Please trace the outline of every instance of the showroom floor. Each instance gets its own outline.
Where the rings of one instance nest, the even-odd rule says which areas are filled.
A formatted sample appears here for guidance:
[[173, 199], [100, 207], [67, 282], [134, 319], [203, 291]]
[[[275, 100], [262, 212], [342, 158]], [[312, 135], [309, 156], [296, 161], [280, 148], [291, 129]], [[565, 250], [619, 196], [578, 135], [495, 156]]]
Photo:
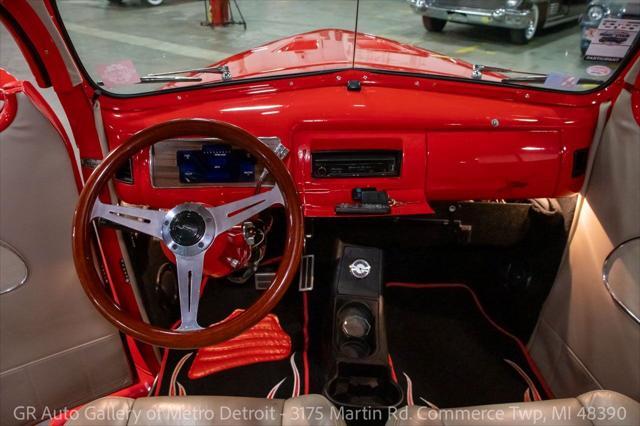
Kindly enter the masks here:
[[[79, 45], [80, 54], [92, 63], [105, 63], [125, 59], [133, 59], [140, 73], [167, 71], [167, 66], [177, 62], [182, 66], [199, 66], [212, 63], [242, 51], [285, 36], [320, 28], [335, 27], [354, 30], [356, 0], [237, 0], [247, 21], [246, 32], [240, 25], [214, 29], [200, 24], [205, 20], [205, 2], [201, 0], [166, 0], [160, 7], [147, 7], [142, 0], [124, 0], [124, 5], [115, 5], [106, 0], [60, 0], [60, 9], [72, 38], [83, 41]], [[547, 73], [553, 71], [566, 72], [584, 76], [584, 70], [589, 64], [583, 61], [579, 53], [579, 28], [577, 22], [543, 31], [527, 46], [512, 45], [508, 40], [509, 34], [504, 30], [448, 23], [443, 33], [426, 33], [419, 16], [413, 13], [405, 0], [360, 0], [359, 30], [415, 45], [471, 62]]]

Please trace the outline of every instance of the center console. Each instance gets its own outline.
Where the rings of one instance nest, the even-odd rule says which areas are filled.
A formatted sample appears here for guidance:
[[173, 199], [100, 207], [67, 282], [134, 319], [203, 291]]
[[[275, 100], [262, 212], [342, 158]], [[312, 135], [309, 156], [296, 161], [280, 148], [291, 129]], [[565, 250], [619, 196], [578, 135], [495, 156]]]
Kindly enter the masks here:
[[338, 261], [333, 286], [333, 319], [329, 352], [329, 378], [322, 393], [337, 406], [358, 408], [362, 407], [377, 408], [398, 406], [403, 401], [403, 392], [394, 379], [389, 360], [387, 345], [383, 306], [382, 288], [383, 280], [383, 253], [380, 249], [340, 244]]

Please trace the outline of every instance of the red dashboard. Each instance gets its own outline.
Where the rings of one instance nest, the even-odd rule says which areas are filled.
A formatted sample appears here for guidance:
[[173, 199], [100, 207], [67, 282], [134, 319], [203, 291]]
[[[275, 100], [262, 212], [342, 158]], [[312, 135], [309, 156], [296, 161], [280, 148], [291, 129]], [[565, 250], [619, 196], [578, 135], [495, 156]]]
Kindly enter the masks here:
[[[336, 204], [350, 202], [352, 189], [373, 187], [387, 192], [392, 202], [391, 215], [430, 214], [429, 200], [514, 199], [563, 196], [579, 191], [587, 152], [597, 123], [598, 104], [590, 98], [501, 88], [368, 73], [356, 70], [327, 75], [276, 80], [268, 83], [236, 85], [224, 89], [189, 91], [126, 99], [101, 98], [102, 113], [110, 149], [125, 141], [135, 132], [156, 123], [177, 118], [205, 118], [222, 120], [242, 127], [258, 137], [278, 137], [290, 151], [286, 161], [297, 185], [304, 207], [305, 215], [318, 217], [335, 216]], [[118, 183], [117, 189], [124, 201], [166, 209], [192, 199], [221, 203], [249, 194], [250, 188], [222, 185], [205, 187], [157, 188], [152, 185], [150, 158], [148, 151], [137, 156], [133, 163], [133, 184]], [[312, 172], [312, 155], [318, 151], [396, 150], [402, 153], [399, 177], [316, 178]], [[363, 84], [361, 91], [347, 91], [346, 81], [358, 78]], [[460, 95], [465, 86], [469, 92]]]

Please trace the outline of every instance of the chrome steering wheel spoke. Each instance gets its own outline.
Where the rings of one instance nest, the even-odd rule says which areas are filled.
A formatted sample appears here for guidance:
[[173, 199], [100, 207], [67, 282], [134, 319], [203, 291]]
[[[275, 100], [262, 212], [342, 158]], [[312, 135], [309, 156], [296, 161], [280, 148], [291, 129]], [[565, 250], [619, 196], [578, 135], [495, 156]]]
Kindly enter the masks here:
[[109, 204], [106, 204], [96, 199], [92, 212], [91, 219], [101, 218], [114, 223], [162, 240], [162, 231], [163, 221], [166, 213], [161, 211], [155, 210]]
[[186, 256], [176, 255], [179, 300], [180, 302], [181, 324], [176, 331], [192, 331], [202, 329], [197, 320], [199, 302], [201, 285], [203, 280], [203, 267], [206, 250], [191, 256]]
[[284, 198], [277, 185], [267, 191], [223, 205], [209, 208], [199, 203], [183, 203], [167, 212], [140, 208], [105, 204], [96, 200], [92, 213], [92, 219], [101, 218], [162, 240], [174, 255], [176, 259], [181, 321], [177, 331], [186, 332], [202, 329], [197, 320], [205, 257], [215, 238], [235, 226], [241, 224], [263, 211], [277, 204], [284, 205]]
[[227, 231], [235, 226], [243, 223], [252, 217], [265, 210], [277, 204], [284, 205], [284, 199], [282, 193], [276, 184], [272, 189], [264, 192], [219, 206], [206, 209], [214, 216], [215, 226], [215, 235], [217, 236]]

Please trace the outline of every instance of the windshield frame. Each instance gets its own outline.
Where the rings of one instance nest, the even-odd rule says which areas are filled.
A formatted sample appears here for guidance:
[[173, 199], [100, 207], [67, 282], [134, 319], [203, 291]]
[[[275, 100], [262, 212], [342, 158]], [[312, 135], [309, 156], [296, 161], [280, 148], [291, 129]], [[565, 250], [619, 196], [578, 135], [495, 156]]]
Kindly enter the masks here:
[[355, 63], [357, 38], [359, 33], [357, 27], [357, 16], [354, 40], [354, 59], [348, 68], [327, 69], [316, 71], [298, 72], [290, 74], [279, 74], [211, 82], [199, 83], [158, 90], [135, 93], [119, 93], [110, 91], [93, 80], [85, 67], [67, 30], [58, 7], [58, 0], [50, 0], [53, 14], [63, 38], [84, 79], [92, 88], [96, 92], [109, 97], [123, 99], [138, 98], [203, 89], [211, 89], [263, 82], [323, 75], [328, 75], [348, 71], [355, 71], [368, 72], [374, 74], [390, 75], [461, 83], [476, 84], [493, 87], [532, 91], [572, 96], [588, 96], [605, 90], [617, 81], [622, 73], [627, 72], [631, 62], [636, 58], [640, 59], [640, 36], [636, 38], [634, 44], [606, 81], [596, 87], [586, 90], [569, 91], [527, 84], [508, 83], [427, 73], [401, 71], [379, 68], [357, 67]]

